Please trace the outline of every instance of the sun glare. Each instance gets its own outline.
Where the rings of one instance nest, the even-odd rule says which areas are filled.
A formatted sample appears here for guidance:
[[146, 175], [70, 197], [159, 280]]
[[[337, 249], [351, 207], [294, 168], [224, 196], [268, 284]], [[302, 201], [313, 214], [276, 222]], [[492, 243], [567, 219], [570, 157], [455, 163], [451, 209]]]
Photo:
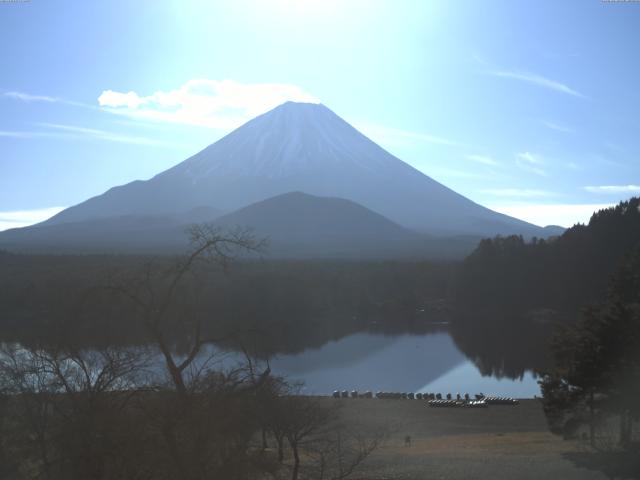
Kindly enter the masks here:
[[321, 15], [329, 13], [334, 13], [339, 10], [344, 8], [349, 4], [346, 2], [340, 2], [337, 0], [276, 0], [273, 4], [277, 9], [293, 16]]

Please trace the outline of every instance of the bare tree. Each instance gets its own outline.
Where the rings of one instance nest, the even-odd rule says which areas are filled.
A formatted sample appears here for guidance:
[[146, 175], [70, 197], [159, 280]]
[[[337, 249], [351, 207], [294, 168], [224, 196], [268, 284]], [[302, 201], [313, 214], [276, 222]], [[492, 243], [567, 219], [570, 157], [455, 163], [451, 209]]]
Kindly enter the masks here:
[[5, 346], [0, 353], [0, 375], [10, 395], [9, 407], [12, 417], [12, 425], [5, 433], [11, 440], [12, 448], [22, 467], [29, 465], [33, 478], [103, 478], [106, 469], [113, 469], [111, 461], [119, 456], [118, 446], [110, 434], [118, 425], [118, 419], [135, 393], [136, 375], [144, 366], [139, 350], [113, 349], [78, 351], [67, 349], [28, 348], [15, 346]]
[[[160, 394], [155, 401], [146, 405], [149, 420], [154, 424], [164, 441], [161, 448], [166, 449], [167, 470], [176, 478], [193, 479], [216, 477], [234, 478], [243, 476], [243, 471], [251, 466], [247, 447], [256, 429], [256, 424], [245, 420], [251, 417], [246, 413], [255, 408], [255, 396], [250, 394], [261, 388], [271, 372], [268, 367], [262, 372], [256, 372], [250, 360], [244, 365], [226, 371], [216, 363], [215, 352], [208, 355], [204, 354], [204, 346], [223, 339], [210, 337], [203, 333], [203, 316], [198, 307], [198, 294], [207, 295], [201, 289], [200, 275], [209, 268], [221, 268], [225, 273], [238, 256], [262, 251], [267, 242], [255, 238], [249, 230], [237, 229], [228, 233], [210, 225], [195, 225], [190, 229], [191, 247], [187, 254], [176, 258], [168, 267], [149, 263], [135, 276], [128, 275], [109, 284], [108, 289], [129, 300], [135, 307], [138, 319], [148, 337], [162, 355], [171, 388], [158, 390]], [[177, 353], [171, 337], [174, 332], [184, 341], [183, 353]]]
[[267, 433], [271, 435], [276, 442], [278, 463], [282, 464], [284, 460], [284, 452], [288, 422], [289, 413], [287, 409], [288, 402], [285, 398], [291, 394], [291, 387], [283, 378], [275, 376], [271, 376], [259, 392], [258, 407], [257, 413], [261, 427], [263, 449], [266, 448], [266, 437]]
[[[207, 332], [202, 301], [212, 284], [201, 281], [214, 269], [225, 271], [240, 255], [258, 252], [265, 246], [244, 229], [226, 233], [207, 225], [191, 228], [191, 250], [173, 261], [155, 260], [134, 271], [124, 271], [109, 280], [107, 287], [98, 291], [100, 301], [113, 294], [134, 307], [135, 321], [152, 345], [152, 353], [144, 347], [79, 349], [69, 345], [28, 348], [9, 345], [0, 355], [0, 455], [4, 446], [15, 460], [8, 471], [28, 478], [53, 480], [70, 479], [195, 480], [210, 478], [248, 479], [287, 473], [295, 480], [303, 476], [324, 479], [342, 479], [350, 475], [378, 444], [375, 438], [359, 435], [339, 425], [333, 403], [299, 395], [300, 388], [272, 375], [268, 361], [256, 361], [241, 343], [249, 337], [235, 332], [226, 339], [244, 351], [245, 360], [231, 367], [217, 363], [216, 349], [206, 350], [207, 343], [219, 340]], [[256, 438], [263, 431], [263, 447], [270, 433], [278, 445], [278, 460], [256, 447]], [[101, 309], [93, 303], [91, 295], [85, 295], [82, 310], [90, 321], [94, 312], [83, 307]], [[166, 374], [163, 382], [153, 373], [158, 352]], [[75, 316], [57, 338], [64, 340], [81, 320]], [[291, 453], [291, 472], [283, 467], [286, 453]], [[182, 351], [175, 347], [178, 335], [183, 340]]]
[[310, 450], [310, 455], [316, 459], [311, 468], [315, 473], [315, 477], [319, 480], [342, 480], [347, 478], [357, 471], [371, 454], [380, 447], [381, 443], [387, 438], [388, 434], [385, 430], [380, 430], [366, 434], [353, 425], [349, 428], [341, 424], [329, 429], [322, 438], [318, 439]]
[[[125, 297], [133, 303], [146, 333], [162, 354], [169, 375], [177, 392], [183, 394], [187, 392], [188, 382], [185, 376], [202, 350], [204, 345], [221, 339], [208, 338], [203, 335], [202, 315], [195, 311], [188, 312], [176, 310], [181, 289], [188, 277], [195, 278], [203, 264], [218, 266], [225, 271], [241, 254], [261, 253], [267, 244], [265, 239], [256, 239], [248, 229], [241, 229], [225, 232], [219, 228], [209, 224], [194, 225], [188, 230], [191, 247], [187, 254], [179, 257], [167, 268], [158, 268], [152, 264], [147, 264], [139, 275], [133, 278], [127, 278], [113, 282], [106, 288]], [[186, 355], [180, 356], [173, 351], [168, 335], [169, 328], [177, 323], [181, 328], [181, 334], [188, 344], [186, 348]]]
[[368, 431], [341, 419], [339, 405], [327, 399], [300, 395], [300, 385], [291, 385], [281, 378], [271, 377], [273, 394], [267, 398], [268, 404], [262, 405], [266, 423], [278, 446], [278, 459], [281, 464], [284, 458], [284, 441], [286, 441], [292, 456], [291, 479], [296, 480], [304, 473], [305, 478], [340, 480], [348, 478], [380, 445], [387, 435], [386, 430]]
[[285, 436], [292, 450], [294, 461], [291, 478], [294, 480], [298, 479], [300, 465], [300, 448], [304, 445], [305, 441], [309, 441], [323, 430], [327, 428], [327, 424], [334, 420], [335, 413], [333, 409], [320, 405], [316, 399], [310, 397], [296, 396], [288, 396], [284, 401], [287, 414], [284, 425]]

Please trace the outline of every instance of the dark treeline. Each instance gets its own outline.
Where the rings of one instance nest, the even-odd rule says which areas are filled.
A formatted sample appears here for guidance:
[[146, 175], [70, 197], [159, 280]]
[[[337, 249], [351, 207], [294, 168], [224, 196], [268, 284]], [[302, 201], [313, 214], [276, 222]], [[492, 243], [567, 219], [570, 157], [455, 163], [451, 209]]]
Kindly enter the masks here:
[[520, 312], [533, 309], [550, 308], [573, 315], [582, 306], [602, 300], [605, 295], [610, 276], [614, 273], [624, 259], [640, 241], [640, 199], [633, 198], [612, 208], [600, 210], [593, 215], [588, 225], [579, 224], [567, 230], [563, 235], [546, 240], [537, 239], [527, 242], [520, 236], [500, 237], [482, 240], [474, 252], [464, 260], [456, 281], [455, 301], [466, 308], [494, 310], [497, 305], [504, 312]]
[[[240, 335], [245, 345], [262, 356], [278, 353], [294, 353], [355, 332], [367, 330], [386, 332], [426, 331], [432, 321], [442, 321], [446, 314], [445, 300], [456, 265], [452, 263], [393, 261], [368, 262], [354, 261], [296, 261], [238, 261], [227, 271], [208, 265], [198, 265], [196, 274], [186, 279], [173, 307], [177, 315], [200, 315], [205, 335], [231, 344]], [[132, 304], [108, 288], [115, 283], [138, 282], [150, 272], [171, 268], [174, 257], [17, 255], [4, 253], [0, 257], [0, 334], [4, 341], [39, 342], [56, 338], [70, 340], [86, 345], [104, 345], [145, 343], [145, 334], [132, 319], [135, 314]], [[180, 347], [182, 332], [178, 324], [171, 333], [176, 347]]]
[[512, 315], [488, 314], [480, 311], [476, 314], [456, 312], [449, 330], [456, 345], [476, 366], [483, 375], [490, 375], [500, 378], [504, 377], [512, 379], [522, 378], [527, 371], [531, 372], [548, 366], [551, 359], [547, 351], [547, 344], [554, 328], [552, 324], [533, 322], [529, 320], [518, 321], [518, 317]]
[[[634, 423], [640, 420], [640, 406], [638, 399], [640, 392], [640, 246], [624, 259], [626, 260], [613, 277], [604, 302], [588, 307], [574, 324], [566, 325], [556, 331], [552, 339], [553, 367], [544, 372], [541, 383], [544, 400], [544, 406], [551, 429], [566, 436], [577, 436], [585, 425], [588, 433], [583, 430], [582, 435], [588, 437], [592, 447], [607, 451], [619, 446], [625, 449], [639, 451], [640, 439], [634, 437]], [[615, 424], [618, 428], [617, 439], [610, 433], [615, 430]], [[640, 466], [637, 456], [635, 460], [635, 472]]]
[[461, 349], [474, 360], [484, 372], [514, 377], [521, 375], [524, 371], [549, 367], [554, 360], [546, 348], [553, 332], [559, 325], [572, 325], [579, 321], [583, 308], [604, 301], [611, 276], [624, 262], [627, 256], [640, 241], [640, 199], [633, 198], [612, 208], [601, 210], [593, 215], [588, 225], [577, 225], [567, 230], [563, 235], [547, 240], [534, 239], [528, 242], [519, 236], [503, 237], [482, 240], [475, 251], [463, 261], [456, 275], [451, 298], [458, 312], [453, 325], [454, 337]]

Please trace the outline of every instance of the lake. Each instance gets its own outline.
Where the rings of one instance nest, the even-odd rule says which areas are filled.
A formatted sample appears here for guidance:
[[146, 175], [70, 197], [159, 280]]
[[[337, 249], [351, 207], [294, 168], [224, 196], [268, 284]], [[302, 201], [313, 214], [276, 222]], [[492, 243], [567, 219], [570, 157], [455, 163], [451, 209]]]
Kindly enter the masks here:
[[541, 393], [536, 379], [531, 372], [526, 372], [521, 379], [512, 379], [483, 376], [475, 365], [456, 346], [448, 332], [438, 333], [389, 335], [366, 333], [358, 333], [328, 343], [317, 349], [310, 349], [298, 354], [277, 356], [270, 361], [273, 372], [293, 380], [304, 381], [303, 393], [325, 395], [337, 390], [419, 392], [462, 393], [480, 393], [531, 399]]
[[[318, 348], [309, 348], [297, 354], [283, 354], [272, 357], [269, 361], [273, 374], [286, 377], [290, 382], [303, 382], [301, 393], [309, 395], [329, 395], [335, 390], [413, 392], [485, 394], [521, 398], [532, 398], [541, 393], [536, 379], [531, 372], [526, 372], [518, 379], [483, 376], [475, 364], [460, 351], [446, 329], [427, 333], [384, 334], [378, 333], [357, 333], [329, 342]], [[203, 350], [194, 364], [194, 369], [206, 364], [215, 369], [230, 369], [244, 362], [245, 357], [240, 353], [223, 350], [210, 344]], [[151, 347], [149, 363], [145, 370], [148, 380], [157, 381], [166, 374], [164, 360], [155, 348]]]

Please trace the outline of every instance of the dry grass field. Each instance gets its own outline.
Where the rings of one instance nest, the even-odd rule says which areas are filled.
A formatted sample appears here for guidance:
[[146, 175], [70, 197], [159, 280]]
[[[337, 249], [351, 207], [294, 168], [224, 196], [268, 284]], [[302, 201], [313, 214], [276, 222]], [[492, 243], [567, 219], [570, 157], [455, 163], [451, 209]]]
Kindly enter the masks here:
[[[537, 480], [574, 479], [640, 478], [640, 464], [631, 465], [617, 459], [603, 463], [602, 456], [593, 453], [580, 441], [568, 441], [549, 433], [540, 402], [536, 400], [525, 400], [515, 406], [491, 406], [485, 409], [447, 408], [430, 408], [425, 401], [413, 400], [331, 399], [342, 404], [341, 415], [346, 421], [363, 429], [385, 429], [390, 433], [386, 441], [365, 463], [354, 478], [375, 480], [392, 479], [396, 480], [441, 479], [533, 479]], [[405, 438], [411, 436], [411, 442], [407, 446]]]

